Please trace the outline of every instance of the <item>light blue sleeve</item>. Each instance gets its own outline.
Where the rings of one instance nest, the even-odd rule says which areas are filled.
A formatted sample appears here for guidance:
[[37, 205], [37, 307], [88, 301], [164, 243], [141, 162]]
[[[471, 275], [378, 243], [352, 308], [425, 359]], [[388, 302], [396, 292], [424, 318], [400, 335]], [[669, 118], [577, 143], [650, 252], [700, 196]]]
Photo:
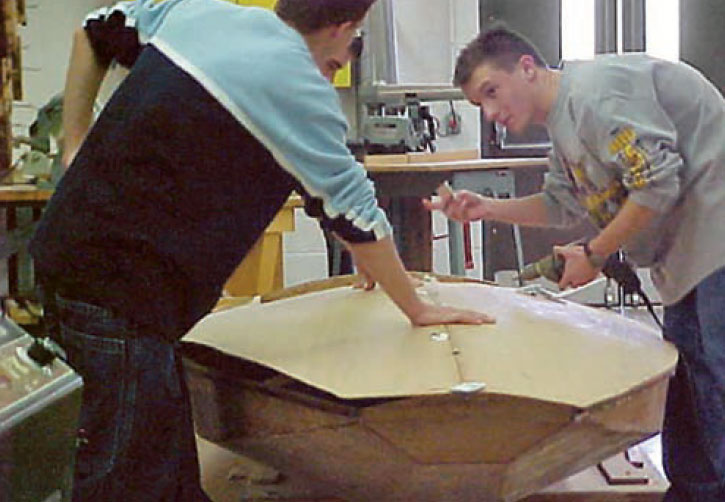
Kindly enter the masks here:
[[258, 68], [254, 75], [240, 76], [235, 98], [248, 118], [246, 126], [270, 151], [281, 166], [299, 181], [310, 196], [321, 199], [326, 218], [333, 219], [342, 217], [357, 231], [372, 232], [377, 240], [391, 234], [392, 230], [383, 211], [379, 208], [373, 184], [368, 178], [365, 169], [354, 159], [346, 145], [347, 124], [336, 90], [321, 74], [304, 46], [275, 54], [274, 60], [260, 58], [257, 62]]

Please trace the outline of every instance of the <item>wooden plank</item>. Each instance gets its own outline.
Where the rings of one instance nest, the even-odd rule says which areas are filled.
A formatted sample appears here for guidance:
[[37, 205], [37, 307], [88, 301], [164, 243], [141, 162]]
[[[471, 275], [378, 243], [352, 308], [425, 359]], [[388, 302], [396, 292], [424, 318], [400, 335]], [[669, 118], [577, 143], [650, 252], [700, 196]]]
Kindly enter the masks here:
[[[645, 326], [595, 309], [523, 296], [511, 290], [480, 285], [428, 283], [424, 291], [430, 301], [469, 307], [483, 307], [500, 319], [496, 326], [457, 326], [413, 328], [381, 291], [364, 292], [335, 289], [207, 316], [184, 340], [209, 345], [227, 358], [256, 369], [244, 384], [224, 382], [211, 372], [190, 373], [194, 412], [219, 420], [204, 427], [227, 434], [223, 444], [271, 464], [286, 474], [318, 482], [322, 493], [357, 500], [438, 502], [442, 500], [518, 500], [596, 463], [651, 435], [661, 420], [666, 379], [676, 363], [676, 351]], [[620, 353], [601, 369], [591, 359], [562, 349], [573, 344], [587, 354]], [[467, 394], [452, 391], [461, 379], [489, 384], [483, 392]], [[588, 381], [589, 393], [568, 391], [574, 378]], [[515, 325], [515, 318], [537, 317], [532, 326]], [[228, 411], [211, 412], [210, 396]], [[201, 390], [192, 383], [198, 377], [209, 378]], [[496, 358], [484, 358], [495, 351], [506, 366], [496, 366]], [[432, 337], [443, 329], [450, 335], [449, 340]], [[467, 338], [489, 342], [483, 348]], [[524, 341], [518, 332], [524, 330], [528, 335]], [[211, 362], [199, 360], [202, 369]], [[299, 382], [290, 382], [278, 372]]]
[[385, 154], [367, 155], [363, 158], [365, 167], [378, 166], [385, 166], [411, 164], [426, 164], [448, 162], [466, 160], [475, 160], [480, 159], [480, 153], [476, 150], [455, 150], [457, 151], [437, 152], [433, 153], [429, 152], [412, 152], [404, 154]]
[[[4, 177], [11, 167], [12, 155], [12, 102], [14, 97], [13, 92], [17, 90], [16, 99], [20, 94], [20, 76], [12, 74], [14, 69], [21, 73], [20, 58], [20, 42], [17, 34], [18, 12], [18, 4], [16, 0], [3, 0], [0, 12], [0, 63], [1, 67], [0, 73], [0, 179]], [[12, 89], [14, 84], [17, 89]]]
[[346, 287], [284, 300], [240, 308], [209, 315], [186, 336], [185, 340], [210, 345], [227, 354], [238, 356], [241, 346], [249, 349], [245, 357], [345, 399], [445, 393], [460, 381], [453, 361], [445, 345], [430, 342], [430, 332], [436, 328], [415, 328], [382, 291], [364, 292]]
[[450, 172], [455, 172], [488, 169], [519, 168], [525, 168], [539, 166], [547, 164], [547, 158], [487, 158], [485, 159], [460, 160], [437, 162], [436, 161], [430, 162], [423, 161], [414, 163], [404, 162], [399, 163], [371, 164], [366, 164], [366, 168], [372, 172], [429, 172], [433, 171]]
[[406, 154], [408, 164], [437, 162], [444, 162], [466, 160], [473, 160], [482, 158], [478, 150], [454, 150], [456, 151], [432, 152], [411, 152]]
[[53, 192], [49, 190], [40, 190], [31, 185], [10, 185], [6, 186], [0, 186], [0, 205], [4, 205], [16, 203], [31, 203], [35, 202], [42, 203], [47, 202], [51, 197]]
[[380, 155], [366, 155], [364, 158], [364, 164], [366, 168], [373, 166], [383, 166], [395, 164], [408, 164], [408, 158], [406, 154], [382, 154]]
[[10, 60], [3, 57], [0, 61], [0, 178], [4, 177], [11, 167], [12, 153], [12, 100], [11, 65]]
[[416, 399], [396, 400], [363, 409], [363, 424], [398, 449], [405, 452], [415, 463], [426, 464], [444, 463], [449, 464], [507, 464], [534, 447], [547, 437], [568, 426], [574, 413], [573, 408], [531, 399], [511, 399], [507, 397], [482, 393], [465, 398], [455, 394], [434, 399]]

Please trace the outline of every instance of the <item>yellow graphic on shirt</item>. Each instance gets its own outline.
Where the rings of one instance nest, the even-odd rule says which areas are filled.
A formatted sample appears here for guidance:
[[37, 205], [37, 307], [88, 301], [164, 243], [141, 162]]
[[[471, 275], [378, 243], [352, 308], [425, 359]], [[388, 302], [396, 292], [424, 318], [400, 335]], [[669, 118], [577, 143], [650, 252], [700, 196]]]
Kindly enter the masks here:
[[619, 180], [614, 179], [607, 188], [601, 191], [587, 195], [580, 196], [580, 200], [585, 207], [593, 223], [600, 228], [604, 227], [612, 221], [626, 200], [627, 196], [627, 192], [625, 188]]
[[568, 173], [578, 200], [587, 211], [590, 219], [598, 228], [603, 228], [612, 221], [626, 200], [628, 193], [626, 188], [619, 179], [612, 179], [606, 187], [600, 188], [589, 178], [582, 163], [571, 163], [564, 159], [564, 167]]
[[638, 144], [638, 140], [634, 131], [630, 128], [625, 128], [620, 130], [615, 130], [615, 136], [609, 146], [609, 151], [611, 155], [616, 155], [619, 161], [625, 168], [624, 179], [625, 183], [635, 189], [640, 189], [645, 187], [649, 183], [645, 173], [651, 168], [645, 152]]

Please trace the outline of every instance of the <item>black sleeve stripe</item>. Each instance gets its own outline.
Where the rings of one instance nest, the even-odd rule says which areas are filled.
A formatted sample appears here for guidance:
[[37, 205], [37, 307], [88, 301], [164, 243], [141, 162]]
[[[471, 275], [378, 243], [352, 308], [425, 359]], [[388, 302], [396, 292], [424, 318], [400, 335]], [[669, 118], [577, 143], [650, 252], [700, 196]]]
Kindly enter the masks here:
[[296, 189], [304, 197], [304, 210], [307, 215], [318, 220], [323, 228], [336, 234], [347, 242], [354, 243], [372, 242], [377, 240], [374, 230], [366, 231], [356, 226], [343, 215], [341, 215], [333, 219], [329, 218], [323, 209], [323, 204], [321, 199], [312, 197], [308, 194], [298, 185]]
[[120, 11], [114, 11], [108, 16], [103, 15], [96, 19], [89, 19], [84, 27], [89, 36], [90, 41], [96, 55], [103, 64], [107, 65], [114, 60], [126, 67], [130, 68], [135, 62], [142, 49], [136, 29], [126, 26], [126, 15]]

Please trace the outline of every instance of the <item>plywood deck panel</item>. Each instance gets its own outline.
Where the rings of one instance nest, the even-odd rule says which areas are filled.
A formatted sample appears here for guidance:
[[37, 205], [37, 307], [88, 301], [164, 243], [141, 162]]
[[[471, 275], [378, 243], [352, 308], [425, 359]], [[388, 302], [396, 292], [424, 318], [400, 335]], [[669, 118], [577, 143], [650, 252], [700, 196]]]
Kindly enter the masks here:
[[[251, 360], [346, 399], [373, 397], [396, 397], [447, 393], [456, 385], [466, 382], [483, 382], [488, 393], [511, 395], [584, 407], [620, 394], [626, 390], [672, 371], [677, 357], [676, 349], [661, 340], [655, 331], [637, 322], [570, 302], [559, 302], [525, 296], [511, 289], [479, 284], [447, 284], [435, 282], [426, 284], [424, 292], [430, 301], [479, 309], [497, 316], [497, 324], [478, 326], [446, 326], [414, 328], [381, 290], [366, 292], [349, 288], [338, 288], [264, 304], [256, 304], [213, 314], [201, 321], [184, 340], [210, 345], [223, 352]], [[435, 334], [447, 333], [449, 340], [435, 341]]]
[[327, 390], [342, 398], [389, 397], [445, 393], [460, 381], [458, 370], [445, 344], [431, 343], [429, 335], [434, 329], [413, 329], [408, 321], [384, 294], [377, 291], [368, 293], [346, 287], [265, 304], [257, 304], [213, 314], [204, 319], [186, 336], [184, 340], [211, 345], [221, 351], [260, 363], [308, 384]]

